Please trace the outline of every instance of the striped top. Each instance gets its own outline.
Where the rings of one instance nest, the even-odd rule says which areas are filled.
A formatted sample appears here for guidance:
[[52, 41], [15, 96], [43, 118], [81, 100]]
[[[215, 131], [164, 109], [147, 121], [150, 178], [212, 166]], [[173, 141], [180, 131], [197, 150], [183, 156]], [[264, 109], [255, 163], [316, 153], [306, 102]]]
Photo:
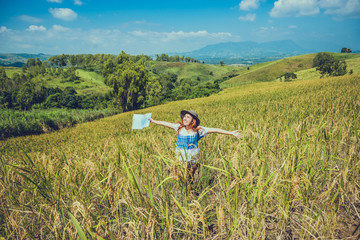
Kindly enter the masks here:
[[[200, 128], [197, 133], [193, 131], [189, 132], [186, 131], [185, 127], [181, 128], [178, 135], [175, 151], [177, 156], [180, 161], [194, 161], [199, 153], [198, 140], [199, 140], [207, 135], [208, 129], [208, 128], [199, 126], [201, 127]], [[173, 124], [173, 130], [178, 131], [180, 124]]]

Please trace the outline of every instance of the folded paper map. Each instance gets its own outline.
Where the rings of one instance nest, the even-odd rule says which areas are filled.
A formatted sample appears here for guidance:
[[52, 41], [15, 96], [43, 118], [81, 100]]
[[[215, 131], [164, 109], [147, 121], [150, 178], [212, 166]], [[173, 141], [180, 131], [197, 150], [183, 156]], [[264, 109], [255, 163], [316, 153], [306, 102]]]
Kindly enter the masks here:
[[153, 113], [149, 113], [145, 114], [135, 114], [133, 115], [132, 130], [135, 129], [142, 129], [149, 126], [150, 122], [149, 118], [151, 118], [151, 114]]

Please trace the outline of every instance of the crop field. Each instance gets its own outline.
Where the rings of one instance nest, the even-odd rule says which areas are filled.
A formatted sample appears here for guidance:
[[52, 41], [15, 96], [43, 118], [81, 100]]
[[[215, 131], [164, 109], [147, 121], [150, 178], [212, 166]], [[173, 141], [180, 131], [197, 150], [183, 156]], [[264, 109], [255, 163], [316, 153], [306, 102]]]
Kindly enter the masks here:
[[[251, 239], [358, 239], [360, 235], [360, 143], [360, 75], [356, 73], [347, 76], [288, 82], [267, 82], [245, 85], [227, 89], [218, 94], [205, 98], [173, 102], [137, 111], [124, 113], [42, 135], [11, 138], [0, 142], [0, 235], [8, 239]], [[199, 115], [203, 126], [242, 131], [245, 138], [239, 139], [224, 135], [210, 134], [200, 141], [200, 166], [192, 186], [193, 191], [189, 193], [186, 168], [177, 161], [174, 155], [176, 131], [156, 125], [140, 130], [131, 130], [132, 114], [151, 112], [154, 119], [175, 122], [180, 121], [179, 111], [183, 109], [194, 109]]]

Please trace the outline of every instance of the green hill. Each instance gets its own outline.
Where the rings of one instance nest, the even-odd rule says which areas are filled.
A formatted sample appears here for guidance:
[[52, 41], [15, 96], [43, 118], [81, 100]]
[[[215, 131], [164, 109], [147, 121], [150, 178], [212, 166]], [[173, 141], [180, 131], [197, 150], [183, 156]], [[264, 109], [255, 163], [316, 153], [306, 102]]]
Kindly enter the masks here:
[[21, 67], [25, 65], [28, 58], [38, 58], [42, 61], [49, 59], [51, 56], [52, 55], [40, 54], [33, 54], [21, 53], [17, 54], [7, 53], [0, 53], [0, 66], [6, 66]]
[[63, 82], [59, 79], [55, 78], [48, 78], [45, 82], [45, 86], [48, 87], [58, 87], [63, 89], [66, 87], [72, 87], [79, 93], [77, 94], [86, 95], [96, 95], [105, 93], [109, 91], [111, 89], [104, 82], [104, 78], [100, 74], [79, 69], [77, 70], [76, 71], [76, 75], [80, 77], [79, 81], [71, 82]]
[[158, 74], [172, 73], [177, 75], [179, 80], [182, 79], [187, 79], [191, 81], [199, 81], [203, 83], [206, 82], [218, 80], [222, 80], [225, 76], [225, 79], [229, 74], [239, 70], [239, 67], [232, 66], [226, 65], [222, 66], [218, 65], [214, 65], [195, 63], [186, 63], [178, 62], [174, 63], [162, 62], [154, 62], [151, 66], [152, 71]]
[[[191, 63], [181, 63], [157, 62], [155, 61], [151, 63], [149, 68], [157, 75], [169, 73], [176, 74], [179, 81], [184, 80], [188, 80], [202, 84], [209, 82], [213, 82], [216, 80], [221, 80], [229, 78], [228, 76], [237, 71], [239, 67], [223, 65], [225, 66]], [[76, 82], [62, 82], [62, 79], [51, 76], [47, 76], [39, 79], [45, 87], [58, 87], [63, 89], [66, 87], [72, 87], [80, 94], [98, 94], [105, 93], [111, 89], [105, 85], [103, 76], [98, 73], [79, 69], [75, 70], [80, 79]], [[5, 67], [6, 73], [10, 78], [15, 73], [22, 73], [22, 69], [14, 67]]]
[[[242, 69], [236, 72], [237, 76], [226, 81], [222, 83], [222, 87], [228, 87], [237, 86], [250, 83], [258, 82], [262, 82], [273, 81], [283, 74], [293, 72], [297, 74], [298, 79], [311, 79], [316, 78], [321, 76], [316, 70], [312, 68], [313, 60], [316, 54], [308, 54], [306, 55], [296, 56], [275, 61], [258, 64], [249, 67], [249, 69], [246, 67], [242, 67]], [[359, 72], [359, 64], [360, 54], [331, 53], [336, 59], [345, 60], [348, 65], [348, 71], [353, 68], [353, 72]]]
[[[67, 87], [72, 87], [81, 95], [95, 95], [102, 94], [109, 91], [111, 88], [105, 85], [103, 76], [95, 72], [85, 71], [86, 70], [77, 69], [76, 72], [77, 76], [79, 76], [79, 80], [74, 82], [68, 81], [62, 81], [64, 80], [55, 76], [46, 75], [42, 77], [38, 77], [36, 81], [37, 81], [42, 85], [46, 87], [58, 87], [64, 89]], [[5, 67], [5, 69], [7, 76], [12, 77], [14, 73], [22, 74], [22, 68], [9, 67]]]

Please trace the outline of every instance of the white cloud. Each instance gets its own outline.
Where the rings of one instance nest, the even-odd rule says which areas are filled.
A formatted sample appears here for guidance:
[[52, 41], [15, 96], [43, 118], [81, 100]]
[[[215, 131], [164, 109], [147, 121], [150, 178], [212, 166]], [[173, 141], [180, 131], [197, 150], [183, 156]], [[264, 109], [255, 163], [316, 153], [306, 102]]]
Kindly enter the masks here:
[[41, 25], [42, 26], [31, 25], [25, 30], [28, 31], [46, 31], [46, 28], [45, 27]]
[[344, 2], [343, 0], [319, 0], [319, 6], [323, 8], [338, 8], [342, 6]]
[[274, 3], [274, 7], [271, 11], [269, 16], [277, 18], [280, 17], [285, 17], [294, 15], [299, 16], [305, 16], [318, 14], [320, 11], [319, 7], [317, 5], [317, 0], [279, 0]]
[[359, 18], [360, 16], [360, 0], [320, 0], [319, 2], [319, 6], [325, 9], [324, 13], [326, 14], [333, 15], [337, 17], [355, 17]]
[[139, 31], [134, 31], [130, 33], [133, 34], [135, 36], [142, 37], [148, 35], [148, 33], [147, 32]]
[[57, 32], [68, 31], [72, 29], [68, 28], [67, 28], [60, 25], [53, 25], [52, 27], [52, 31], [53, 30]]
[[279, 0], [274, 3], [274, 6], [270, 13], [270, 16], [275, 17], [285, 17], [294, 15], [297, 16], [315, 15], [320, 13], [320, 9], [324, 11], [325, 14], [332, 15], [336, 18], [353, 17], [360, 18], [360, 0]]
[[77, 13], [72, 10], [73, 9], [65, 8], [50, 8], [49, 11], [54, 17], [60, 19], [64, 20], [69, 21], [75, 20], [77, 17]]
[[19, 16], [19, 19], [26, 22], [33, 23], [38, 23], [42, 21], [41, 19], [34, 17], [26, 15], [23, 15]]
[[47, 0], [48, 2], [61, 3], [64, 1], [62, 0]]
[[[45, 31], [41, 31], [41, 26], [28, 27], [34, 31], [27, 30], [19, 31], [12, 31], [1, 33], [1, 37], [0, 52], [25, 51], [31, 53], [42, 52], [52, 54], [67, 53], [71, 54], [90, 53], [106, 53], [119, 54], [122, 50], [130, 54], [151, 54], [167, 52], [186, 52], [195, 50], [205, 46], [231, 40], [234, 41], [241, 40], [237, 37], [227, 32], [209, 32], [205, 30], [197, 31], [175, 31], [165, 32], [143, 31], [124, 32], [117, 29], [94, 29], [86, 30], [69, 28], [59, 25], [54, 25]], [[7, 31], [7, 27], [1, 27], [0, 31]]]
[[249, 21], [253, 22], [256, 18], [256, 14], [249, 14], [251, 13], [247, 14], [246, 16], [241, 16], [240, 15], [239, 20], [247, 21]]
[[261, 27], [259, 28], [259, 32], [266, 32], [273, 31], [276, 29], [272, 26], [270, 27]]
[[139, 37], [145, 37], [155, 39], [157, 39], [164, 42], [183, 39], [200, 38], [224, 38], [232, 36], [231, 33], [223, 32], [214, 33], [210, 33], [204, 30], [203, 31], [191, 32], [185, 32], [181, 30], [176, 32], [175, 31], [169, 32], [161, 32], [141, 31], [134, 31], [130, 33], [133, 35]]
[[8, 32], [10, 30], [5, 26], [1, 26], [0, 29], [0, 33], [4, 32]]
[[80, 0], [74, 0], [74, 4], [77, 5], [81, 6], [82, 4], [83, 6], [83, 2]]
[[253, 9], [257, 9], [259, 6], [259, 0], [242, 0], [239, 5], [240, 9], [246, 11]]
[[136, 21], [133, 21], [134, 24], [144, 24], [148, 23], [144, 20], [140, 20]]

